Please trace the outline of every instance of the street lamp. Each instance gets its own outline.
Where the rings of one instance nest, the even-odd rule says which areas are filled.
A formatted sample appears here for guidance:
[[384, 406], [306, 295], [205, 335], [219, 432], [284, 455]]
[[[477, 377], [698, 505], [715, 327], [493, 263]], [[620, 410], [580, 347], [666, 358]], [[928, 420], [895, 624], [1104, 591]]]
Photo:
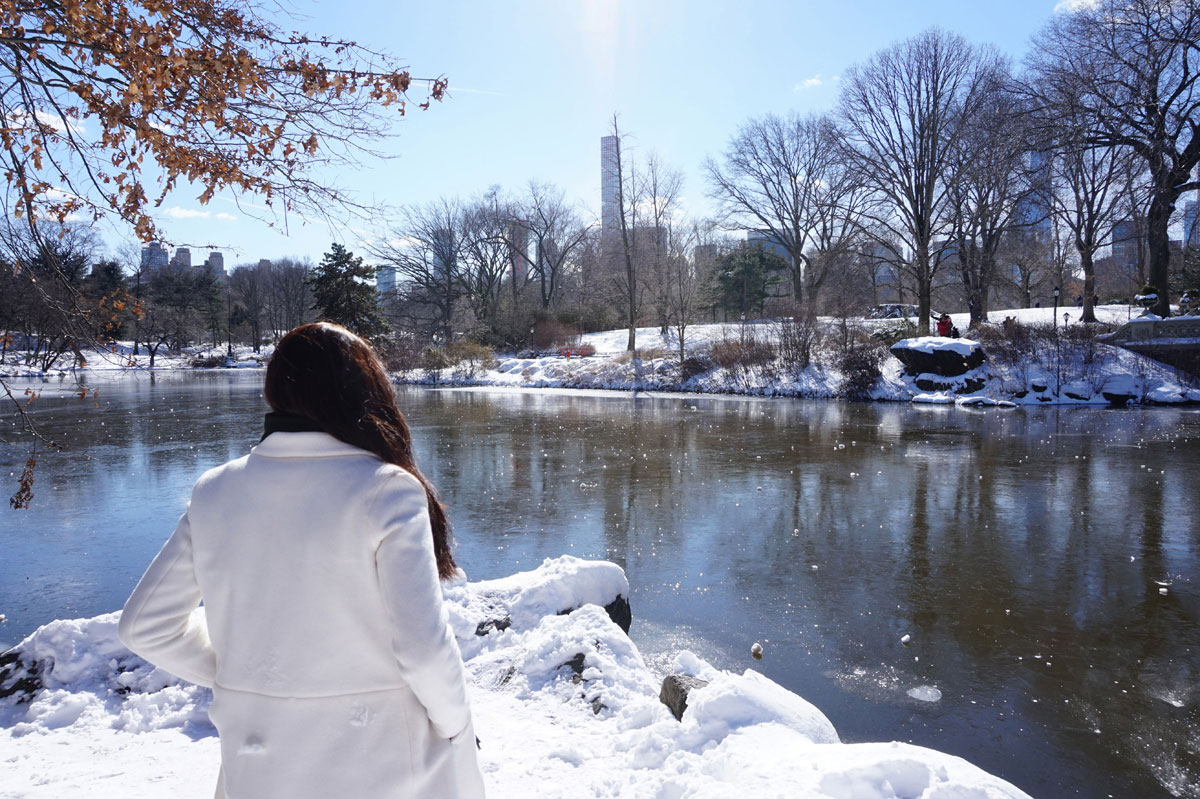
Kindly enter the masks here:
[[1060, 287], [1056, 286], [1053, 288], [1054, 308], [1053, 326], [1055, 330], [1057, 326], [1057, 312], [1060, 294]]

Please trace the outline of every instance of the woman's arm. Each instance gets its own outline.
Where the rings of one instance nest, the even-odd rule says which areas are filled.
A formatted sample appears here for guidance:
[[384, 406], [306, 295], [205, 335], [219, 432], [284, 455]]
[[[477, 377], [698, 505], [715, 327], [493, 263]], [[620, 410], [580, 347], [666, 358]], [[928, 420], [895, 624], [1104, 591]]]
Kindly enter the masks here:
[[424, 707], [437, 733], [446, 738], [452, 738], [466, 730], [471, 718], [465, 692], [465, 677], [461, 653], [449, 624], [438, 577], [425, 491], [415, 479], [406, 474], [391, 475], [373, 503], [372, 518], [381, 520], [385, 536], [376, 553], [376, 569], [385, 604], [391, 616], [393, 631], [393, 651], [408, 684]]
[[120, 618], [118, 632], [121, 641], [132, 651], [176, 676], [199, 685], [211, 687], [215, 678], [216, 660], [203, 615], [197, 611], [202, 596], [196, 580], [193, 564], [190, 523], [186, 511], [181, 518], [175, 531], [152, 562], [126, 603]]

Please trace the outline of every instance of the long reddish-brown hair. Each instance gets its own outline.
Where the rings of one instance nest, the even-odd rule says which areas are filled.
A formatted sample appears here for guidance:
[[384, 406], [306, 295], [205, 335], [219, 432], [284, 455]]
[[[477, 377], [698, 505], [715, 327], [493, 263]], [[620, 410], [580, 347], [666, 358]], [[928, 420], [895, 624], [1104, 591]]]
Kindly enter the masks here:
[[453, 576], [458, 568], [452, 556], [450, 525], [444, 506], [438, 499], [435, 488], [416, 466], [409, 427], [397, 405], [393, 387], [379, 358], [365, 341], [344, 328], [330, 323], [318, 322], [297, 327], [282, 338], [268, 364], [264, 390], [266, 400], [273, 410], [306, 418], [337, 439], [375, 454], [385, 461], [405, 469], [423, 485], [427, 496], [438, 574], [443, 579]]

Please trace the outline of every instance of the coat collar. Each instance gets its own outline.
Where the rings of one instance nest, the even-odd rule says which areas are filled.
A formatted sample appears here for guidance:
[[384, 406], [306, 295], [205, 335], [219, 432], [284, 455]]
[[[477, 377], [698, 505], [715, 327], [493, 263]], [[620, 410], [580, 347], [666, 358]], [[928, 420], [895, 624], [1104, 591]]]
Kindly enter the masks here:
[[274, 458], [307, 457], [364, 456], [378, 458], [375, 454], [344, 442], [324, 432], [273, 432], [251, 449], [251, 454]]

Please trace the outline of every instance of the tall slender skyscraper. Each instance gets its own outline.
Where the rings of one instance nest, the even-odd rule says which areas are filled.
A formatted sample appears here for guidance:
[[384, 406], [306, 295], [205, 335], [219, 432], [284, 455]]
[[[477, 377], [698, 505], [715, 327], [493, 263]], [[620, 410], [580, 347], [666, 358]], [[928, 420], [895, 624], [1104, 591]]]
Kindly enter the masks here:
[[620, 177], [618, 165], [619, 157], [619, 142], [617, 136], [603, 136], [601, 140], [601, 209], [602, 235], [614, 233], [619, 229], [619, 181]]

